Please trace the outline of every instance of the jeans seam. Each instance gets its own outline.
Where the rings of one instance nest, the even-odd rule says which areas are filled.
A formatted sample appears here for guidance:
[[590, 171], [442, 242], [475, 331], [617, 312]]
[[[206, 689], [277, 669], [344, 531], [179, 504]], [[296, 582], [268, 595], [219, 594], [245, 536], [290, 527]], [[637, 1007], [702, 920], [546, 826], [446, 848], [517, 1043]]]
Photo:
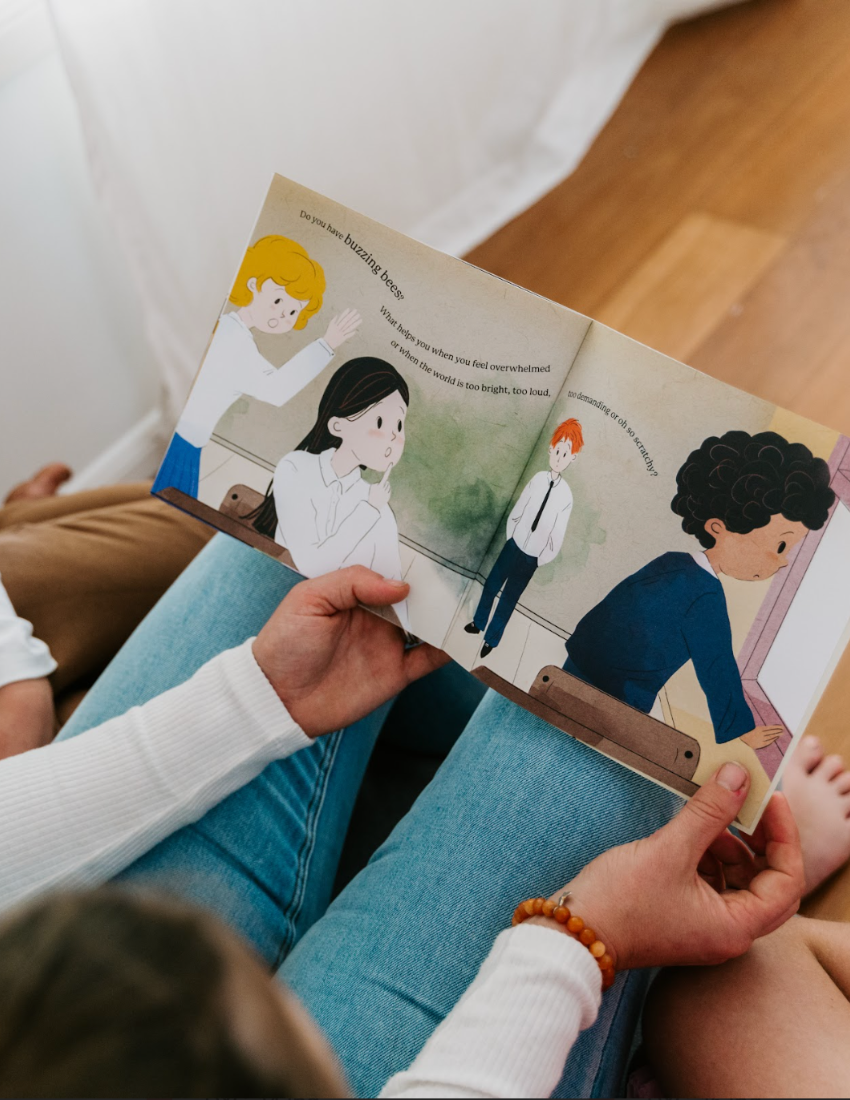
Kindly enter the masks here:
[[616, 1032], [616, 1026], [625, 998], [625, 991], [632, 974], [628, 973], [617, 991], [617, 1002], [610, 1023], [609, 1029], [603, 1042], [598, 1065], [595, 1072], [589, 1095], [595, 1097], [605, 1065], [604, 1055], [610, 1036]]
[[303, 839], [299, 848], [295, 881], [291, 898], [285, 912], [285, 929], [277, 956], [273, 965], [274, 971], [278, 969], [294, 946], [296, 935], [296, 925], [302, 911], [317, 832], [318, 820], [324, 804], [332, 766], [337, 754], [343, 731], [339, 730], [323, 739], [321, 760], [307, 811]]

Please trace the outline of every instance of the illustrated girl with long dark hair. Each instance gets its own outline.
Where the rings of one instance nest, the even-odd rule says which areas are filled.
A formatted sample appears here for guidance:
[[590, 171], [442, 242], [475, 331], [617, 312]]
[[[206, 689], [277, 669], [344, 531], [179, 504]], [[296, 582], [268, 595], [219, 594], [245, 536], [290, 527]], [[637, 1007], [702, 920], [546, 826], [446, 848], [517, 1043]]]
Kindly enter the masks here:
[[[321, 398], [315, 424], [302, 442], [278, 462], [270, 489], [253, 519], [254, 527], [288, 549], [299, 572], [310, 578], [353, 564], [362, 564], [390, 579], [402, 580], [396, 519], [389, 505], [391, 490], [388, 476], [403, 455], [409, 396], [408, 385], [392, 365], [376, 357], [362, 357], [349, 360], [333, 374]], [[383, 474], [379, 482], [371, 484], [362, 478], [364, 468]], [[405, 602], [395, 606], [404, 627], [409, 629]]]

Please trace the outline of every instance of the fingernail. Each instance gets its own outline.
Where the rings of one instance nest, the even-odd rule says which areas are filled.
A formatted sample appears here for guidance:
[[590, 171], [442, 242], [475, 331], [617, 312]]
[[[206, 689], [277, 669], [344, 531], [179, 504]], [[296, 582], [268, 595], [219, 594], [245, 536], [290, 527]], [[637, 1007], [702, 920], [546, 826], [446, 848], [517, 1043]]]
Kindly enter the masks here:
[[748, 773], [744, 767], [739, 764], [732, 762], [727, 762], [721, 767], [716, 776], [716, 780], [719, 786], [732, 792], [739, 792], [746, 782], [748, 777]]
[[407, 582], [394, 579], [390, 579], [386, 578], [387, 582], [388, 583], [398, 588], [407, 587]]

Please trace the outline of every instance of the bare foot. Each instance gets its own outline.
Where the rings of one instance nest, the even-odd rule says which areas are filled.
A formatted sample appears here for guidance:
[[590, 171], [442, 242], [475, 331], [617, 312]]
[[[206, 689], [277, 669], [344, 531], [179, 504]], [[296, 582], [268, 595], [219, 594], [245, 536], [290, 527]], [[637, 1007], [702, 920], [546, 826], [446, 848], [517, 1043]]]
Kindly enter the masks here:
[[55, 462], [47, 465], [37, 472], [33, 477], [13, 488], [6, 498], [4, 503], [8, 504], [22, 499], [37, 499], [55, 495], [60, 485], [68, 480], [72, 475], [72, 470], [63, 463]]
[[784, 772], [782, 786], [799, 828], [804, 859], [806, 882], [805, 893], [810, 893], [850, 858], [850, 772], [839, 755], [826, 755], [817, 737], [805, 736], [794, 753]]

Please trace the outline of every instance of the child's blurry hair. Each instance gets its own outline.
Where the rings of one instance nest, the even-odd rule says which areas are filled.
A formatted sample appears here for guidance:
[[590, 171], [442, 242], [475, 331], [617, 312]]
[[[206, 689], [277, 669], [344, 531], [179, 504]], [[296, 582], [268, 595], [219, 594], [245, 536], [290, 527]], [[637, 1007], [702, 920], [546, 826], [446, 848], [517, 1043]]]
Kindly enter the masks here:
[[[303, 1029], [291, 1023], [290, 1009], [273, 1001], [271, 981], [237, 938], [210, 916], [175, 902], [138, 896], [111, 886], [90, 892], [48, 896], [7, 917], [0, 927], [0, 1097], [84, 1096], [89, 1097], [144, 1096], [220, 1097], [340, 1096], [341, 1080], [332, 1065], [323, 1065], [302, 1047]], [[275, 1068], [245, 1049], [233, 1022], [237, 1013], [247, 1011], [258, 1034], [270, 1034]]]
[[262, 238], [247, 249], [229, 297], [231, 303], [240, 307], [249, 305], [253, 299], [253, 295], [247, 284], [250, 278], [256, 278], [258, 290], [269, 278], [285, 289], [290, 296], [298, 300], [307, 302], [294, 325], [295, 330], [303, 329], [311, 316], [321, 308], [326, 282], [322, 267], [312, 259], [301, 245], [283, 236], [271, 235]]

